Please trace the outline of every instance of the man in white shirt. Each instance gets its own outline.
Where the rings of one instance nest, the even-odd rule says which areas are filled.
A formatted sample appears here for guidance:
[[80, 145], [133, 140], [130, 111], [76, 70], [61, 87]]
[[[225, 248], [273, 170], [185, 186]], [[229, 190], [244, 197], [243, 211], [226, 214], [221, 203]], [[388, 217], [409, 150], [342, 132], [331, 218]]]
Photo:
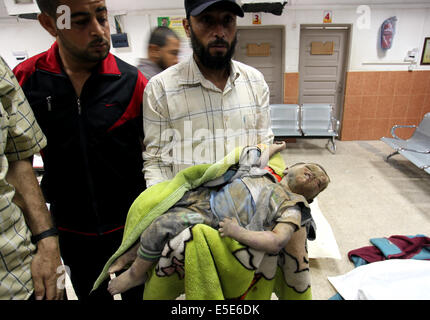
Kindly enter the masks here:
[[178, 64], [153, 77], [145, 89], [143, 106], [145, 139], [144, 172], [148, 187], [162, 181], [173, 178], [176, 173], [188, 166], [203, 163], [212, 163], [223, 158], [237, 146], [254, 145], [259, 143], [272, 144], [273, 135], [270, 125], [269, 89], [261, 72], [251, 67], [232, 60], [237, 39], [236, 16], [244, 17], [244, 13], [235, 0], [208, 1], [204, 0], [184, 0], [187, 17], [183, 22], [186, 33], [190, 37], [194, 53], [189, 59]]

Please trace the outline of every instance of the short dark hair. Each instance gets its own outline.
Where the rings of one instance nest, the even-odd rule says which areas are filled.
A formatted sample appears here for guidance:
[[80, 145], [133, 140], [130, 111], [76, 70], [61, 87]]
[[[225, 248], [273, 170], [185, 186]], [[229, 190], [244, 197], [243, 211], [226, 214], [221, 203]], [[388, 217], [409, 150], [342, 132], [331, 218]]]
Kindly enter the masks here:
[[149, 41], [149, 44], [153, 44], [156, 45], [160, 47], [164, 47], [166, 44], [168, 36], [169, 37], [173, 37], [179, 40], [180, 40], [178, 35], [171, 29], [167, 27], [163, 26], [158, 26], [160, 27], [155, 28], [151, 33]]
[[47, 14], [52, 17], [56, 17], [57, 9], [57, 8], [59, 4], [59, 0], [36, 0], [38, 6], [41, 12]]

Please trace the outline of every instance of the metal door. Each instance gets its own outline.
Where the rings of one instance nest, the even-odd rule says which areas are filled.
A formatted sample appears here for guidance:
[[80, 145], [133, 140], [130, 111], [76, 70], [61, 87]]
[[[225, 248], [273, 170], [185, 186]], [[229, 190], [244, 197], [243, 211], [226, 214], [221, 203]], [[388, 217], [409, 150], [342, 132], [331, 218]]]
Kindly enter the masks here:
[[[270, 104], [283, 104], [283, 82], [284, 66], [283, 62], [284, 52], [284, 43], [283, 38], [284, 30], [282, 27], [264, 28], [265, 27], [254, 28], [238, 27], [238, 41], [234, 58], [236, 60], [251, 66], [262, 72], [270, 90]], [[251, 48], [260, 48], [260, 52], [253, 52]]]
[[[300, 76], [299, 103], [331, 103], [334, 107], [334, 114], [340, 121], [342, 114], [345, 78], [348, 36], [349, 36], [349, 27], [301, 27], [299, 68]], [[323, 45], [322, 47], [317, 45]]]

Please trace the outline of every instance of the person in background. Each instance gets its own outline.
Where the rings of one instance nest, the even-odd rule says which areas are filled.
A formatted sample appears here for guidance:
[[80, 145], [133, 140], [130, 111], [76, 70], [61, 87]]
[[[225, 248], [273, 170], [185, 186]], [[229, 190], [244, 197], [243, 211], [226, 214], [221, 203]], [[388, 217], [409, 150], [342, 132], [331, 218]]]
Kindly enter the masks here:
[[33, 113], [24, 94], [15, 77], [3, 59], [0, 56], [0, 196], [0, 300], [22, 300], [33, 299], [62, 300], [64, 292], [62, 285], [57, 286], [58, 277], [62, 275], [59, 269], [61, 262], [57, 231], [54, 225], [32, 167], [32, 156], [46, 146], [47, 141], [34, 117]]
[[[14, 72], [25, 93], [38, 122], [48, 141], [48, 146], [41, 151], [45, 170], [41, 185], [59, 231], [59, 239], [63, 261], [70, 268], [72, 284], [79, 300], [95, 298], [113, 300], [106, 290], [97, 290], [90, 294], [93, 284], [104, 264], [121, 242], [128, 209], [134, 200], [146, 187], [142, 170], [142, 102], [143, 92], [147, 81], [137, 68], [126, 63], [110, 53], [110, 33], [107, 8], [104, 0], [37, 0], [41, 12], [38, 19], [43, 28], [57, 40], [49, 50], [28, 59], [17, 66]], [[60, 16], [56, 9], [62, 5], [68, 6], [71, 13], [71, 27], [65, 28], [57, 23]], [[132, 297], [124, 295], [123, 299], [142, 298], [142, 289]]]
[[144, 166], [145, 178], [148, 186], [173, 178], [179, 171], [191, 165], [202, 163], [212, 163], [221, 159], [236, 147], [262, 143], [270, 145], [274, 140], [270, 122], [269, 89], [261, 72], [242, 63], [232, 60], [237, 40], [237, 31], [236, 22], [237, 16], [244, 17], [244, 12], [235, 0], [185, 0], [185, 9], [187, 18], [183, 20], [183, 25], [192, 45], [193, 53], [188, 59], [173, 66], [152, 78], [145, 89], [143, 105], [145, 139]]
[[160, 26], [155, 29], [151, 33], [148, 45], [148, 59], [142, 59], [137, 67], [144, 75], [148, 81], [155, 75], [161, 72], [169, 67], [178, 63], [178, 56], [180, 48], [180, 40], [177, 34], [169, 28], [165, 26]]

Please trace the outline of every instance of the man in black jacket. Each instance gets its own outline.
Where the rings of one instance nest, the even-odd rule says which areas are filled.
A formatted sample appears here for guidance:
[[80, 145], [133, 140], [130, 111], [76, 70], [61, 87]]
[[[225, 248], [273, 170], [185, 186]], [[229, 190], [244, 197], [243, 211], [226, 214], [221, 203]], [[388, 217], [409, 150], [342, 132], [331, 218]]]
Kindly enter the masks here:
[[[93, 284], [104, 264], [121, 242], [123, 228], [128, 210], [133, 201], [146, 187], [142, 171], [142, 103], [143, 91], [147, 81], [137, 69], [109, 53], [110, 47], [110, 33], [105, 0], [37, 0], [41, 13], [38, 17], [40, 24], [57, 40], [49, 50], [33, 57], [17, 66], [14, 72], [28, 99], [36, 117], [48, 140], [48, 147], [42, 150], [45, 173], [42, 182], [42, 188], [58, 227], [61, 252], [65, 265], [70, 267], [73, 286], [79, 299], [109, 297], [104, 289], [89, 295]], [[70, 7], [71, 28], [64, 28], [58, 21], [57, 8], [62, 5]]]

